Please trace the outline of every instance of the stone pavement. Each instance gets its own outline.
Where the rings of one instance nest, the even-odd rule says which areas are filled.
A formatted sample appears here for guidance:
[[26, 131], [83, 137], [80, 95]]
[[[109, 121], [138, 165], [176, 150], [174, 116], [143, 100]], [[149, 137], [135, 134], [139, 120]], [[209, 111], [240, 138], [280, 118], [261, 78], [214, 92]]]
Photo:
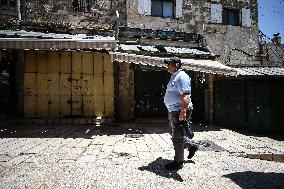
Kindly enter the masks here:
[[173, 159], [173, 149], [171, 143], [170, 136], [167, 132], [167, 127], [165, 123], [133, 123], [120, 125], [120, 127], [111, 126], [79, 125], [22, 125], [14, 126], [1, 124], [0, 129], [0, 188], [98, 188], [102, 189], [107, 188], [186, 188], [284, 188], [284, 165], [283, 161], [284, 147], [284, 140], [266, 137], [243, 134], [218, 127], [209, 127], [198, 125], [194, 126], [195, 130], [195, 142], [200, 145], [200, 149], [191, 160], [186, 160], [184, 168], [178, 171], [166, 171], [163, 165]]

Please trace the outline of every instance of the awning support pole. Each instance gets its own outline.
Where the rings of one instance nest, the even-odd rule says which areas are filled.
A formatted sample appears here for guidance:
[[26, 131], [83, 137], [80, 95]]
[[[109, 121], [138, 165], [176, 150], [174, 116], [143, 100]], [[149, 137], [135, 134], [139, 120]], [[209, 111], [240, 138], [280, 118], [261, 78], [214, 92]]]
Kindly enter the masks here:
[[209, 74], [208, 79], [209, 79], [208, 83], [209, 81], [208, 85], [209, 89], [209, 124], [213, 124], [214, 122], [214, 83], [215, 75], [213, 74]]

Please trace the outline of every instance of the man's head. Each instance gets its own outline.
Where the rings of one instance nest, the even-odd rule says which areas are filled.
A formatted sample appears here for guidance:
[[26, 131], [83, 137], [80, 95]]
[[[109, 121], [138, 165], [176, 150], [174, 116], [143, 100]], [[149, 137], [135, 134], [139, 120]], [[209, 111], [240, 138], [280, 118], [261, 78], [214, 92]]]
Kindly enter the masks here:
[[173, 73], [179, 69], [181, 68], [181, 64], [182, 64], [180, 59], [177, 57], [171, 57], [170, 59], [166, 59], [165, 58], [164, 63], [167, 64], [167, 68], [168, 72]]

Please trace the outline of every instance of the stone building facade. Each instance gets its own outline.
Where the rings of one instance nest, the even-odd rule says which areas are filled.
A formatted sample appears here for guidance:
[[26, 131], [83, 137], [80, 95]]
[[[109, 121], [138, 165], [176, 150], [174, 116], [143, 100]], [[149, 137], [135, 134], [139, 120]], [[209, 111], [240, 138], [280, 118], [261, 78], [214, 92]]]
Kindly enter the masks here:
[[[215, 54], [220, 55], [220, 59], [224, 64], [229, 53], [232, 55], [230, 64], [254, 64], [254, 62], [249, 61], [246, 56], [235, 51], [231, 53], [232, 49], [238, 49], [244, 52], [250, 52], [249, 54], [257, 55], [259, 49], [257, 9], [257, 0], [232, 0], [228, 1], [218, 0], [180, 0], [172, 1], [173, 3], [174, 9], [172, 18], [166, 18], [154, 16], [150, 9], [149, 0], [137, 0], [135, 1], [128, 1], [127, 9], [129, 8], [127, 16], [127, 26], [167, 30], [173, 30], [198, 33], [204, 36], [211, 51]], [[144, 5], [144, 13], [137, 8], [141, 2], [148, 2], [148, 7]]]
[[[228, 64], [239, 65], [251, 65], [259, 64], [257, 57], [259, 53], [258, 10], [257, 0], [232, 0], [228, 1], [220, 0], [171, 0], [167, 1], [155, 0], [71, 0], [59, 1], [51, 0], [47, 1], [41, 0], [18, 0], [20, 2], [21, 17], [23, 24], [30, 28], [30, 26], [46, 26], [60, 32], [60, 28], [66, 28], [63, 31], [83, 33], [87, 32], [91, 33], [98, 30], [111, 31], [113, 35], [118, 25], [123, 27], [184, 32], [201, 34], [206, 40], [208, 48], [216, 55], [220, 56], [219, 61]], [[0, 8], [2, 14], [16, 16], [17, 6], [17, 0], [6, 0], [2, 0]], [[187, 44], [180, 44], [176, 41], [172, 43], [165, 41], [168, 44], [174, 46]], [[119, 20], [117, 17], [116, 10], [119, 14]], [[147, 41], [144, 43], [151, 43], [151, 41]]]
[[[95, 34], [111, 36], [116, 36], [118, 33], [120, 43], [125, 43], [161, 46], [176, 47], [208, 48], [220, 62], [230, 65], [252, 65], [259, 64], [258, 59], [259, 48], [257, 10], [257, 0], [232, 0], [228, 1], [220, 0], [61, 0], [57, 1], [53, 0], [14, 0], [10, 5], [11, 0], [0, 0], [0, 13], [1, 24], [0, 29], [21, 29], [30, 31], [77, 34], [75, 33]], [[134, 77], [135, 69], [133, 65], [125, 62], [119, 65], [114, 72], [116, 73], [115, 88], [117, 105], [116, 109], [121, 121], [127, 121], [134, 117], [134, 90], [135, 81]], [[193, 72], [192, 74], [198, 84], [196, 84], [196, 90], [201, 89], [194, 95], [201, 98], [195, 104], [200, 104], [201, 117], [212, 122], [213, 116], [213, 84], [215, 77], [212, 73], [208, 74]], [[164, 53], [164, 55], [170, 56], [170, 54]], [[197, 105], [195, 110], [198, 110]]]

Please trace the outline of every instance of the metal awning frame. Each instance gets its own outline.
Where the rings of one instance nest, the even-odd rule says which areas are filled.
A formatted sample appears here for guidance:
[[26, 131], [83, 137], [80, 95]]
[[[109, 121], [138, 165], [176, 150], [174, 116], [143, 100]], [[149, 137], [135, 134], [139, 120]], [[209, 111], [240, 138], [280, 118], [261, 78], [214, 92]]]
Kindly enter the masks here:
[[37, 49], [41, 50], [54, 49], [58, 50], [65, 49], [98, 49], [115, 50], [117, 47], [117, 40], [113, 40], [111, 39], [107, 40], [99, 39], [46, 39], [26, 38], [0, 38], [0, 49]]
[[[164, 63], [164, 59], [166, 58], [159, 57], [155, 57], [147, 56], [132, 54], [116, 52], [111, 52], [114, 61], [132, 63], [137, 64], [150, 66], [154, 66], [166, 68], [166, 66]], [[237, 71], [233, 68], [223, 65], [222, 66], [222, 67], [215, 66], [214, 64], [211, 66], [199, 64], [195, 63], [185, 62], [182, 67], [183, 69], [191, 71], [201, 72], [213, 74], [217, 74], [229, 76], [235, 76], [237, 75]], [[196, 60], [193, 62], [197, 62]]]

